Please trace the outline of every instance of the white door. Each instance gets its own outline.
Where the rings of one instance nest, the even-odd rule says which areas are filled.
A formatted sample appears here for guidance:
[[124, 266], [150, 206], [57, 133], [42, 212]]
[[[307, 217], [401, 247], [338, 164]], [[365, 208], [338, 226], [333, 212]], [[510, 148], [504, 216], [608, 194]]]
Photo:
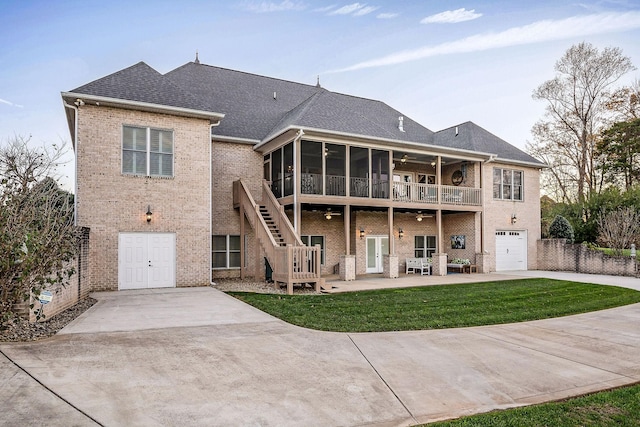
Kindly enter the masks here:
[[383, 273], [383, 255], [389, 254], [389, 239], [385, 236], [367, 236], [366, 241], [366, 258], [367, 262], [366, 267], [366, 273]]
[[523, 270], [527, 270], [527, 236], [526, 231], [496, 231], [496, 271]]
[[137, 289], [175, 287], [175, 234], [171, 233], [119, 233], [119, 282], [118, 286], [119, 290], [128, 289]]

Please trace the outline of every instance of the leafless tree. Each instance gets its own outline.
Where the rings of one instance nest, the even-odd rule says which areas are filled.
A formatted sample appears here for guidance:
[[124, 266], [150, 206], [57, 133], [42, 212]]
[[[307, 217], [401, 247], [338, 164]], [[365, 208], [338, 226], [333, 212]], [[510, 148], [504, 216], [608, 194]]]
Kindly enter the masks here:
[[602, 212], [597, 220], [598, 230], [598, 241], [602, 246], [612, 248], [615, 255], [622, 255], [623, 249], [627, 249], [638, 239], [640, 231], [640, 213], [631, 207], [623, 207], [607, 213]]
[[537, 123], [532, 131], [535, 142], [528, 144], [528, 151], [534, 155], [545, 153], [545, 159], [554, 170], [550, 171], [555, 181], [556, 190], [562, 194], [564, 199], [582, 202], [598, 185], [597, 168], [594, 150], [597, 137], [611, 111], [606, 104], [611, 101], [610, 92], [613, 85], [625, 74], [635, 69], [628, 57], [624, 56], [619, 48], [605, 48], [601, 52], [590, 44], [584, 42], [570, 47], [555, 65], [556, 77], [543, 83], [533, 93], [533, 99], [545, 101], [547, 105], [545, 117]]

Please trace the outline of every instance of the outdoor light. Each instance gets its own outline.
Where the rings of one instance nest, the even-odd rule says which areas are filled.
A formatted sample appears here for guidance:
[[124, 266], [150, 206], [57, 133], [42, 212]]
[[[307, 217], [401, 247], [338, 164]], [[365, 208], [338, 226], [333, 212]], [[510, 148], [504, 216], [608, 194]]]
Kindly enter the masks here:
[[330, 211], [327, 211], [325, 214], [325, 218], [328, 220], [330, 220], [332, 217], [332, 215]]
[[150, 209], [150, 205], [149, 204], [147, 209], [146, 216], [146, 220], [149, 224], [151, 221], [152, 217], [152, 213]]
[[360, 239], [363, 239], [365, 235], [365, 231], [363, 227], [361, 227], [359, 231]]
[[404, 232], [402, 228], [399, 228], [399, 229], [398, 233], [399, 239], [403, 239], [404, 235]]
[[423, 215], [420, 213], [419, 212], [416, 216], [416, 220], [419, 222], [421, 222], [423, 219]]
[[516, 214], [514, 212], [511, 217], [511, 222], [512, 224], [516, 224], [517, 220]]

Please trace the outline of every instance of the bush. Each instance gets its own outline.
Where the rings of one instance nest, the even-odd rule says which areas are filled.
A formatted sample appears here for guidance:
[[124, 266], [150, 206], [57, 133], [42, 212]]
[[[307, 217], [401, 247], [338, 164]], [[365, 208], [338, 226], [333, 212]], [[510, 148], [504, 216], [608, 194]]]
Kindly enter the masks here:
[[573, 228], [566, 218], [560, 215], [556, 215], [553, 221], [549, 227], [549, 233], [550, 237], [554, 238], [558, 238], [567, 239], [567, 242], [572, 243], [574, 240], [574, 232]]

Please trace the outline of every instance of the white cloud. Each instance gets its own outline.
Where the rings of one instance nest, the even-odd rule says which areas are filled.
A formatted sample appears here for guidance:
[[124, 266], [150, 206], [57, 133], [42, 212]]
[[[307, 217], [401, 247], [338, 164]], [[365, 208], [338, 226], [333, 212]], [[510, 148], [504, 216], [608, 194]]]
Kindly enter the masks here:
[[392, 19], [397, 17], [400, 15], [397, 13], [381, 13], [377, 15], [378, 20], [379, 19]]
[[24, 108], [24, 106], [19, 104], [16, 104], [7, 100], [0, 98], [0, 103], [8, 105], [13, 107], [20, 108]]
[[507, 47], [524, 45], [606, 33], [619, 32], [640, 28], [640, 11], [633, 11], [629, 12], [614, 12], [572, 17], [559, 20], [548, 20], [538, 21], [524, 26], [511, 28], [497, 33], [479, 34], [462, 39], [433, 46], [426, 46], [421, 48], [399, 52], [379, 58], [359, 63], [342, 69], [330, 71], [331, 72], [343, 72], [399, 64], [435, 56], [482, 51]]
[[317, 12], [323, 13], [328, 12], [336, 7], [336, 5], [329, 5], [329, 6], [318, 8], [317, 8], [312, 11]]
[[457, 23], [477, 19], [483, 15], [480, 13], [476, 13], [474, 9], [470, 10], [466, 10], [465, 8], [455, 10], [451, 11], [447, 11], [432, 15], [421, 20], [420, 23], [424, 24], [435, 23]]
[[362, 9], [366, 6], [366, 4], [354, 3], [353, 4], [347, 5], [335, 10], [330, 13], [330, 15], [348, 15], [356, 12]]
[[293, 10], [301, 10], [305, 9], [304, 3], [300, 2], [296, 2], [289, 0], [284, 0], [279, 3], [263, 1], [258, 3], [244, 3], [243, 6], [244, 9], [255, 13], [262, 13], [277, 12]]
[[352, 14], [355, 16], [362, 16], [371, 13], [376, 10], [380, 8], [379, 7], [371, 6], [367, 6], [360, 9]]

